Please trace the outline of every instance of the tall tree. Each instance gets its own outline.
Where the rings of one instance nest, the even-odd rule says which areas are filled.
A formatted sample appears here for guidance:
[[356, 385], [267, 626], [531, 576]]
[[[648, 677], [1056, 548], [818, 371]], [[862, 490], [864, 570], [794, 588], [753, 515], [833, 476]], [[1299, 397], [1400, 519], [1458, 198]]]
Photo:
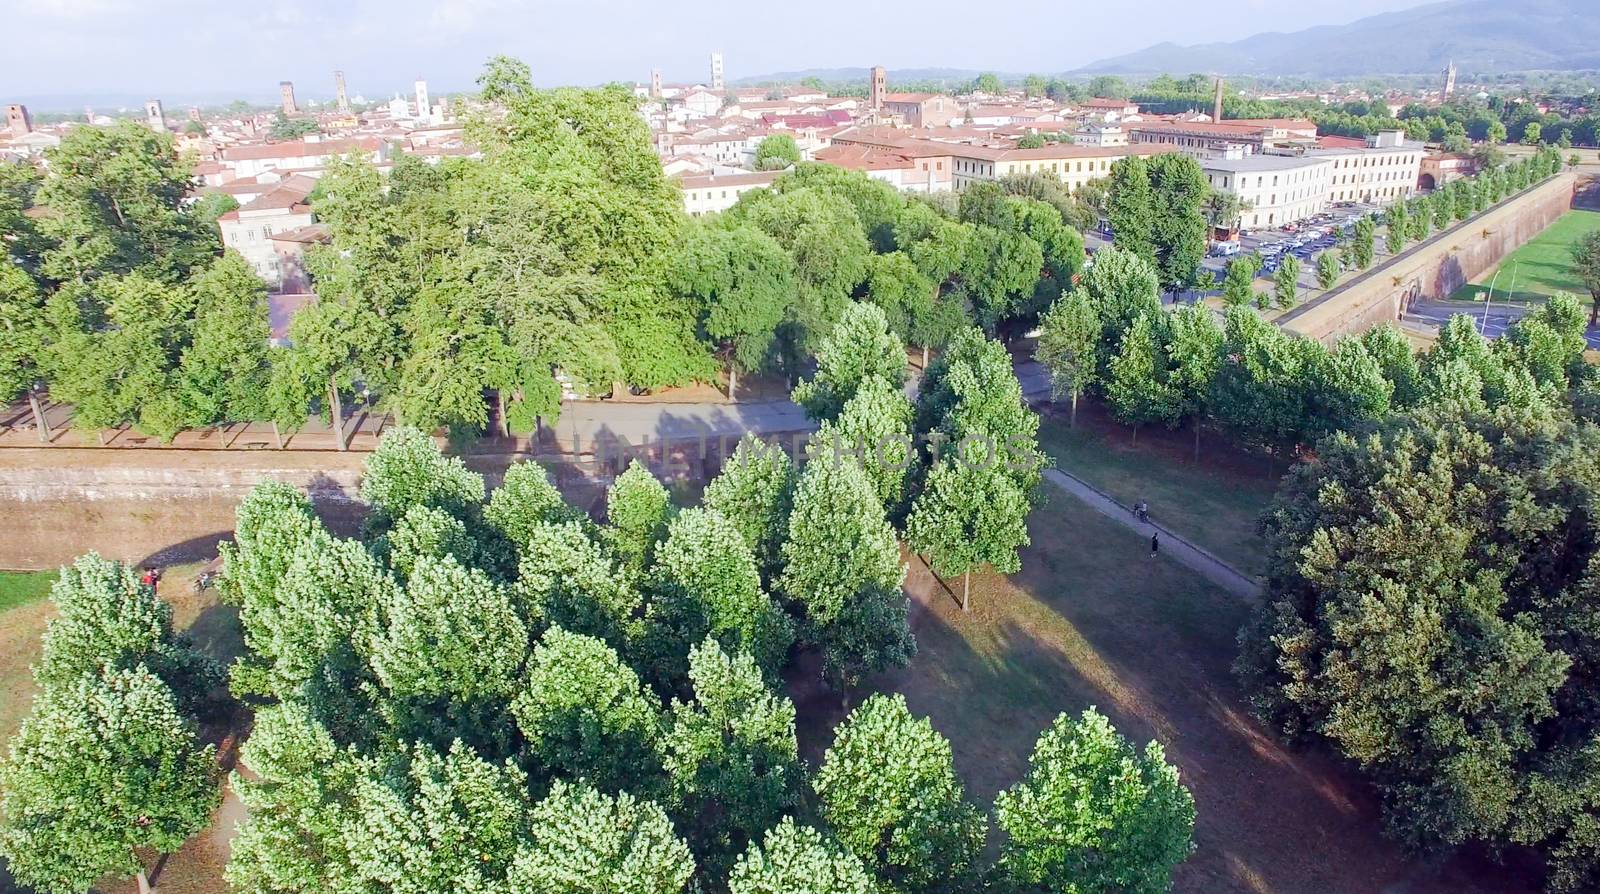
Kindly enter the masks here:
[[748, 226], [698, 227], [691, 229], [669, 273], [674, 291], [699, 303], [700, 328], [718, 345], [729, 369], [729, 396], [736, 394], [738, 372], [752, 373], [769, 366], [772, 348], [779, 326], [790, 312], [794, 288], [794, 261], [778, 242], [757, 228]]
[[695, 871], [695, 861], [687, 845], [677, 837], [672, 824], [660, 807], [624, 792], [611, 796], [582, 783], [572, 784], [557, 780], [546, 797], [533, 808], [528, 839], [521, 843], [507, 879], [510, 890], [547, 894], [684, 894]]
[[786, 536], [796, 476], [793, 462], [780, 446], [763, 442], [754, 435], [747, 434], [739, 443], [719, 475], [707, 485], [703, 498], [705, 508], [716, 511], [733, 524], [754, 554], [766, 580], [771, 581], [781, 568], [781, 547]]
[[1119, 349], [1111, 358], [1110, 374], [1105, 383], [1106, 397], [1117, 419], [1133, 427], [1136, 438], [1138, 426], [1153, 423], [1173, 423], [1178, 417], [1178, 396], [1168, 382], [1168, 368], [1166, 352], [1150, 317], [1141, 315], [1123, 335]]
[[1315, 270], [1318, 286], [1325, 291], [1330, 289], [1334, 286], [1342, 272], [1339, 256], [1335, 251], [1326, 250], [1318, 254]]
[[884, 311], [869, 303], [855, 303], [847, 309], [838, 324], [823, 341], [817, 352], [817, 372], [813, 378], [796, 386], [793, 399], [806, 410], [808, 416], [819, 421], [836, 418], [867, 378], [877, 376], [897, 389], [903, 381], [906, 362], [904, 346], [890, 331]]
[[1019, 548], [1030, 543], [1025, 520], [1032, 507], [1027, 496], [1005, 465], [1013, 460], [998, 450], [969, 440], [942, 455], [931, 469], [907, 521], [906, 536], [913, 549], [929, 556], [932, 569], [942, 576], [963, 575], [962, 610], [969, 610], [971, 571], [986, 564], [1005, 574], [1020, 570]]
[[759, 844], [754, 844], [739, 860], [728, 880], [729, 894], [873, 894], [875, 887], [871, 876], [854, 855], [845, 852], [811, 827], [796, 825], [792, 818], [786, 817], [781, 823], [770, 830]]
[[1165, 291], [1180, 292], [1193, 286], [1197, 281], [1207, 245], [1206, 226], [1203, 208], [1211, 188], [1197, 161], [1185, 154], [1173, 152], [1152, 156], [1147, 162], [1153, 214], [1152, 237], [1155, 259], [1161, 286]]
[[1221, 364], [1224, 335], [1210, 309], [1201, 304], [1180, 307], [1169, 318], [1169, 338], [1166, 346], [1169, 368], [1168, 382], [1178, 406], [1180, 415], [1191, 419], [1195, 434], [1195, 453], [1198, 462], [1202, 422], [1209, 409], [1212, 387]]
[[1301, 270], [1301, 265], [1298, 259], [1293, 257], [1288, 257], [1283, 260], [1274, 277], [1275, 299], [1278, 306], [1285, 309], [1293, 308], [1298, 302], [1299, 277]]
[[661, 743], [673, 812], [711, 879], [724, 879], [736, 858], [798, 803], [804, 777], [796, 740], [794, 704], [772, 691], [749, 653], [726, 654], [711, 638], [691, 650], [688, 673], [693, 685], [693, 700], [672, 704], [672, 723]]
[[623, 473], [616, 478], [607, 492], [608, 543], [628, 568], [641, 571], [650, 561], [657, 545], [667, 535], [667, 526], [675, 511], [669, 493], [644, 464], [635, 459]]
[[1588, 233], [1570, 248], [1574, 274], [1590, 293], [1592, 302], [1589, 320], [1589, 324], [1592, 328], [1600, 318], [1600, 231]]
[[224, 421], [251, 421], [269, 417], [267, 394], [271, 372], [268, 343], [271, 336], [265, 286], [239, 254], [229, 253], [193, 281], [195, 312], [192, 341], [183, 354], [178, 378], [187, 424], [193, 427]]
[[1101, 326], [1094, 308], [1085, 292], [1075, 289], [1051, 306], [1041, 322], [1035, 358], [1048, 369], [1051, 379], [1052, 396], [1057, 399], [1070, 394], [1071, 406], [1071, 425], [1075, 424], [1079, 396], [1094, 382], [1098, 366], [1098, 348]]
[[1114, 234], [1116, 246], [1144, 260], [1153, 266], [1157, 265], [1156, 228], [1157, 213], [1148, 163], [1142, 156], [1130, 156], [1115, 163], [1112, 168], [1107, 217]]
[[792, 136], [785, 134], [773, 134], [764, 138], [757, 146], [754, 159], [756, 170], [778, 170], [800, 163], [802, 155]]
[[1014, 884], [1048, 890], [1094, 892], [1163, 892], [1170, 889], [1172, 871], [1191, 854], [1195, 812], [1193, 799], [1159, 744], [1151, 741], [1140, 753], [1092, 707], [1077, 722], [1062, 713], [1041, 736], [1031, 757], [1027, 777], [996, 798], [996, 818], [1007, 836], [999, 866]]
[[967, 891], [988, 828], [984, 816], [967, 799], [953, 765], [950, 744], [925, 718], [913, 718], [902, 695], [872, 695], [835, 729], [835, 740], [826, 753], [815, 783], [822, 817], [844, 847], [862, 861], [888, 890], [902, 892]]
[[143, 852], [174, 853], [189, 836], [205, 827], [220, 800], [214, 747], [198, 744], [195, 727], [180, 714], [170, 690], [143, 666], [86, 675], [70, 683], [44, 690], [12, 742], [8, 756], [0, 765], [0, 852], [19, 883], [59, 894], [85, 891], [102, 876], [138, 876], [141, 891], [149, 891]]
[[900, 390], [876, 375], [863, 381], [838, 418], [822, 423], [809, 448], [853, 457], [865, 471], [888, 517], [892, 520], [901, 518], [907, 496], [908, 480], [917, 456], [911, 437], [911, 428], [914, 412], [913, 406]]

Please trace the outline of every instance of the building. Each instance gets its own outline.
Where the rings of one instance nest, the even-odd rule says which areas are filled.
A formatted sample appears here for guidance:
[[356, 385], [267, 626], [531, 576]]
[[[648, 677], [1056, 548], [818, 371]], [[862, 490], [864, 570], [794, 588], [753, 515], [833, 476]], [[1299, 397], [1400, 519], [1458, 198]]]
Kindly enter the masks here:
[[710, 68], [711, 78], [710, 89], [719, 92], [724, 91], [724, 79], [723, 56], [719, 51], [710, 55]]
[[887, 93], [887, 80], [886, 69], [882, 66], [873, 66], [871, 70], [871, 76], [869, 92], [870, 107], [875, 110], [880, 110]]
[[883, 96], [878, 108], [886, 115], [898, 118], [908, 127], [921, 128], [944, 127], [960, 115], [955, 99], [947, 95], [920, 93], [891, 93]]
[[147, 126], [159, 133], [167, 132], [167, 125], [161, 100], [153, 99], [145, 102], [145, 119]]
[[252, 266], [257, 274], [275, 291], [282, 284], [284, 272], [272, 236], [300, 229], [315, 223], [311, 208], [306, 200], [315, 185], [315, 179], [296, 175], [287, 179], [235, 210], [221, 215], [217, 220], [224, 247], [239, 252]]
[[1329, 204], [1333, 161], [1327, 158], [1250, 154], [1203, 160], [1200, 164], [1212, 188], [1216, 191], [1236, 195], [1246, 209], [1240, 218], [1241, 225], [1246, 228], [1273, 227], [1307, 218], [1322, 212]]
[[733, 206], [744, 192], [770, 186], [783, 171], [770, 171], [766, 172], [684, 177], [680, 182], [683, 191], [684, 209], [690, 216], [698, 216], [725, 211]]
[[414, 85], [415, 97], [415, 120], [427, 122], [431, 120], [432, 113], [426, 81], [419, 76]]
[[1443, 73], [1443, 81], [1442, 94], [1443, 98], [1448, 99], [1453, 95], [1455, 91], [1458, 72], [1452, 58]]
[[1135, 155], [1148, 156], [1173, 151], [1170, 147], [1155, 146], [1093, 147], [1062, 143], [1030, 149], [1005, 148], [1001, 149], [961, 144], [950, 145], [954, 187], [958, 192], [974, 182], [1000, 179], [1012, 175], [1038, 173], [1052, 175], [1071, 189], [1076, 189], [1091, 180], [1109, 176], [1112, 165], [1124, 158]]
[[324, 140], [313, 137], [300, 141], [230, 147], [222, 150], [219, 162], [231, 170], [236, 178], [249, 178], [265, 172], [276, 171], [288, 173], [325, 168], [331, 159], [347, 155], [357, 155], [377, 164], [389, 161], [389, 144], [375, 137], [341, 140]]
[[1071, 133], [1074, 143], [1081, 146], [1103, 147], [1126, 146], [1129, 142], [1127, 134], [1120, 125], [1090, 122], [1083, 125]]
[[1406, 142], [1402, 131], [1385, 131], [1368, 138], [1368, 148], [1332, 148], [1306, 150], [1306, 157], [1326, 158], [1332, 161], [1329, 202], [1363, 202], [1385, 204], [1407, 198], [1417, 190], [1425, 148], [1423, 144]]
[[1234, 119], [1224, 122], [1145, 120], [1129, 126], [1130, 142], [1137, 144], [1170, 146], [1197, 159], [1224, 158], [1239, 154], [1254, 154], [1281, 143], [1315, 143], [1316, 127], [1313, 121], [1297, 119]]
[[653, 69], [651, 72], [649, 95], [652, 98], [660, 98], [662, 95], [662, 77], [660, 69]]
[[304, 263], [305, 250], [314, 245], [331, 241], [331, 235], [325, 224], [313, 223], [293, 229], [273, 232], [270, 237], [271, 249], [275, 257], [274, 262], [278, 278], [273, 288], [274, 292], [288, 294], [308, 294], [311, 290], [310, 278]]
[[1431, 191], [1450, 182], [1476, 173], [1478, 165], [1472, 156], [1459, 153], [1443, 153], [1429, 152], [1424, 155], [1419, 167], [1418, 189], [1422, 191]]
[[295, 99], [293, 85], [291, 81], [280, 81], [281, 112], [286, 115], [293, 115], [298, 113], [298, 108]]
[[8, 129], [13, 138], [20, 138], [32, 132], [33, 128], [31, 116], [24, 104], [7, 104], [6, 109], [6, 121]]
[[1107, 122], [1111, 122], [1139, 114], [1139, 105], [1126, 100], [1120, 100], [1100, 98], [1093, 98], [1081, 103], [1081, 109], [1086, 112]]
[[953, 168], [950, 145], [930, 147], [922, 140], [920, 145], [908, 146], [902, 149], [892, 149], [856, 144], [834, 144], [818, 150], [813, 154], [816, 161], [861, 172], [871, 179], [886, 183], [901, 191], [925, 193], [948, 192], [953, 189]]
[[339, 113], [343, 115], [351, 114], [351, 105], [348, 97], [344, 71], [334, 71], [336, 98], [336, 106]]

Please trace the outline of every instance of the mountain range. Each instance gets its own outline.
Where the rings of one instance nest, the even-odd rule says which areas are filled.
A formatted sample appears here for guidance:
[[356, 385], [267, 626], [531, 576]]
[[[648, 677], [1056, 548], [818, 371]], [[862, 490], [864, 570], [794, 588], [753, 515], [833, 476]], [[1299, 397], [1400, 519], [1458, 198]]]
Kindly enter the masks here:
[[1345, 78], [1386, 74], [1416, 74], [1442, 71], [1452, 60], [1464, 75], [1539, 70], [1600, 69], [1600, 4], [1595, 0], [1449, 0], [1364, 18], [1344, 25], [1315, 27], [1290, 33], [1262, 33], [1238, 41], [1182, 46], [1169, 42], [1092, 63], [1070, 73], [1076, 75], [1112, 74], [1127, 75], [1207, 73], [1242, 75]]

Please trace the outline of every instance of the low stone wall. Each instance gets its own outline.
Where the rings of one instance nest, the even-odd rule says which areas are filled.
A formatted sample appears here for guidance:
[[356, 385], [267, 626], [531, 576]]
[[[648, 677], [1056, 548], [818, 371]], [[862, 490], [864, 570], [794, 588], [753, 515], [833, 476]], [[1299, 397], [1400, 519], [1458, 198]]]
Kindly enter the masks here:
[[1288, 331], [1328, 343], [1346, 335], [1358, 333], [1382, 322], [1397, 321], [1409, 302], [1424, 297], [1442, 298], [1493, 267], [1514, 250], [1531, 240], [1571, 208], [1578, 177], [1570, 173], [1557, 176], [1512, 200], [1456, 226], [1277, 320]]
[[235, 507], [253, 485], [268, 479], [290, 482], [308, 493], [331, 528], [345, 534], [354, 532], [365, 512], [357, 497], [362, 457], [284, 451], [239, 453], [45, 448], [0, 450], [0, 507], [4, 507], [4, 537], [0, 537], [0, 568], [31, 569], [54, 567], [92, 549], [124, 561], [166, 563], [197, 560], [215, 555], [216, 542], [232, 535]]

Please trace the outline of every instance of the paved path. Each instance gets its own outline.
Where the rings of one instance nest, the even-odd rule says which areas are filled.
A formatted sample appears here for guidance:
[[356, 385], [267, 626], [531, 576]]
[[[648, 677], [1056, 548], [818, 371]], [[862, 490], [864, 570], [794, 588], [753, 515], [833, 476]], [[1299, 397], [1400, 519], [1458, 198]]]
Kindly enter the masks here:
[[1046, 469], [1043, 476], [1052, 484], [1113, 520], [1147, 538], [1160, 531], [1160, 553], [1181, 563], [1223, 589], [1243, 599], [1255, 600], [1261, 597], [1261, 585], [1212, 554], [1159, 524], [1140, 522], [1130, 509], [1083, 481], [1060, 469]]

